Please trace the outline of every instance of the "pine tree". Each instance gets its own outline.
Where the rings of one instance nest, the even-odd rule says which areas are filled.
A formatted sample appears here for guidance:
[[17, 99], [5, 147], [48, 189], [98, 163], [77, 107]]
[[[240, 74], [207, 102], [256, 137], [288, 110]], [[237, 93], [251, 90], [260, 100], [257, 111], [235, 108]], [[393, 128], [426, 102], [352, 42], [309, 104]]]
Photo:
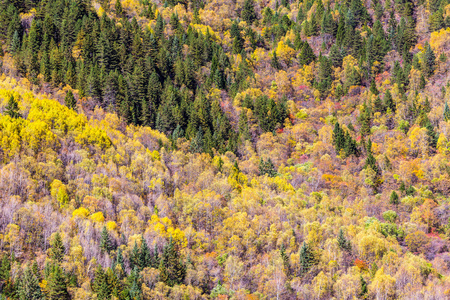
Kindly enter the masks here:
[[53, 240], [52, 239], [51, 248], [51, 258], [57, 262], [61, 263], [64, 257], [65, 253], [65, 247], [62, 240], [61, 236], [59, 232], [56, 232], [56, 233]]
[[58, 264], [54, 264], [51, 268], [51, 271], [47, 280], [47, 295], [46, 299], [53, 300], [63, 300], [72, 298], [68, 292], [67, 287], [67, 279], [62, 268]]
[[300, 65], [309, 65], [310, 63], [316, 59], [316, 57], [311, 47], [308, 42], [304, 41], [303, 46], [300, 53], [299, 62]]
[[12, 37], [11, 43], [10, 46], [10, 51], [15, 54], [18, 53], [21, 47], [21, 42], [18, 31], [15, 31]]
[[110, 295], [115, 297], [115, 299], [119, 299], [119, 296], [122, 290], [122, 286], [121, 282], [117, 276], [113, 271], [111, 268], [107, 268], [106, 273], [106, 277], [108, 289], [108, 292]]
[[92, 290], [96, 293], [97, 297], [97, 299], [102, 300], [110, 299], [110, 289], [108, 285], [107, 277], [101, 265], [98, 265], [98, 266], [95, 272], [95, 276], [94, 280], [92, 284]]
[[71, 90], [67, 90], [69, 91], [67, 92], [64, 101], [65, 101], [65, 105], [69, 108], [75, 110], [76, 108], [76, 101], [73, 94]]
[[254, 4], [253, 0], [246, 0], [244, 4], [243, 8], [241, 12], [241, 16], [243, 20], [247, 22], [248, 24], [252, 24], [255, 19], [257, 18], [256, 13], [254, 8]]
[[120, 265], [123, 272], [125, 269], [124, 261], [121, 248], [118, 248], [117, 250], [115, 262], [115, 265], [119, 266]]
[[344, 16], [341, 16], [339, 20], [337, 29], [336, 38], [336, 44], [338, 47], [345, 46], [343, 42], [344, 42], [345, 34], [345, 20]]
[[394, 191], [393, 190], [390, 196], [390, 204], [397, 205], [399, 204], [399, 198], [398, 194]]
[[280, 65], [275, 49], [272, 53], [271, 60], [271, 65], [274, 69], [278, 69], [277, 70], [281, 68], [281, 65]]
[[342, 227], [339, 231], [338, 240], [338, 244], [341, 249], [346, 251], [349, 252], [351, 251], [351, 246], [350, 241], [348, 241], [344, 234], [343, 229], [342, 231]]
[[202, 153], [204, 149], [204, 137], [202, 128], [200, 126], [197, 131], [195, 137], [191, 140], [190, 151], [194, 153]]
[[367, 295], [368, 291], [368, 288], [367, 283], [362, 276], [361, 274], [360, 277], [360, 292], [359, 296], [363, 299], [365, 299]]
[[419, 85], [419, 89], [424, 89], [426, 85], [426, 81], [424, 76], [422, 73], [421, 76]]
[[443, 117], [445, 121], [449, 121], [450, 119], [450, 109], [447, 102], [445, 102], [443, 114]]
[[426, 76], [429, 77], [434, 73], [435, 67], [436, 61], [435, 63], [436, 58], [434, 52], [428, 42], [426, 42], [425, 47], [425, 51], [423, 59], [423, 70]]
[[35, 300], [42, 299], [43, 295], [41, 289], [39, 285], [39, 281], [35, 274], [34, 274], [32, 269], [29, 266], [25, 268], [24, 273], [20, 277], [18, 287], [18, 292], [19, 300]]
[[101, 234], [100, 243], [100, 244], [101, 253], [107, 252], [108, 253], [114, 249], [114, 245], [111, 239], [107, 229], [106, 226], [103, 226]]
[[18, 102], [15, 99], [13, 95], [11, 95], [8, 102], [6, 107], [5, 108], [5, 114], [11, 117], [16, 119], [21, 117], [20, 113], [19, 112]]
[[124, 296], [120, 298], [129, 299], [141, 299], [142, 295], [141, 286], [141, 280], [138, 269], [134, 268], [131, 272], [129, 276], [127, 278], [127, 283], [126, 281], [127, 288], [122, 292], [122, 296]]
[[115, 6], [115, 10], [118, 17], [122, 17], [123, 15], [123, 9], [121, 3], [121, 1], [120, 0], [116, 0]]
[[[155, 245], [152, 257], [151, 263], [151, 267], [156, 269], [157, 268], [159, 267], [160, 263], [160, 259], [156, 243]], [[156, 214], [157, 216], [157, 212], [156, 210]], [[156, 205], [155, 208], [157, 209]]]
[[372, 143], [370, 139], [370, 137], [367, 143], [367, 147], [366, 149], [367, 155], [365, 164], [365, 168], [369, 167], [378, 174], [379, 170], [377, 166], [375, 157], [373, 156], [371, 148], [372, 148]]
[[269, 157], [267, 161], [264, 161], [261, 157], [259, 164], [259, 171], [261, 176], [263, 176], [267, 174], [270, 177], [275, 177], [277, 173], [273, 164], [273, 163]]
[[135, 240], [134, 246], [130, 255], [130, 268], [134, 269], [139, 267], [139, 248], [136, 241]]
[[186, 267], [182, 261], [178, 251], [177, 250], [174, 243], [171, 239], [164, 249], [160, 262], [159, 271], [160, 269], [160, 278], [162, 282], [171, 287], [177, 285], [182, 284], [186, 275]]
[[332, 77], [331, 76], [333, 72], [331, 62], [324, 56], [320, 55], [318, 60], [319, 62], [318, 79], [317, 77], [318, 83], [318, 90], [321, 92], [322, 96], [326, 96], [326, 94], [331, 85], [332, 81]]
[[385, 108], [383, 103], [380, 97], [378, 96], [377, 96], [374, 102], [374, 111], [377, 112], [383, 113], [385, 112]]
[[285, 244], [282, 244], [280, 250], [280, 255], [283, 261], [283, 265], [285, 274], [288, 276], [290, 275], [290, 266], [289, 257], [286, 253], [286, 249], [284, 245]]
[[384, 105], [386, 108], [391, 110], [391, 112], [395, 113], [396, 109], [396, 106], [394, 102], [391, 94], [389, 90], [387, 90], [384, 97]]
[[314, 253], [309, 244], [305, 242], [304, 241], [300, 250], [300, 274], [302, 275], [308, 272], [313, 265], [315, 264], [315, 260]]
[[342, 52], [336, 44], [333, 44], [330, 49], [329, 58], [330, 59], [333, 66], [336, 67], [340, 67], [342, 64], [343, 58], [343, 54]]
[[377, 88], [374, 80], [372, 79], [370, 86], [370, 88], [369, 89], [372, 94], [377, 95], [379, 94], [379, 92]]
[[338, 122], [336, 122], [335, 125], [333, 132], [333, 143], [335, 147], [336, 153], [338, 156], [340, 152], [344, 147], [345, 143], [344, 133], [340, 126]]
[[148, 247], [146, 240], [141, 236], [142, 242], [140, 251], [139, 256], [139, 265], [140, 269], [142, 269], [146, 267], [150, 267], [152, 258], [151, 255], [150, 250]]

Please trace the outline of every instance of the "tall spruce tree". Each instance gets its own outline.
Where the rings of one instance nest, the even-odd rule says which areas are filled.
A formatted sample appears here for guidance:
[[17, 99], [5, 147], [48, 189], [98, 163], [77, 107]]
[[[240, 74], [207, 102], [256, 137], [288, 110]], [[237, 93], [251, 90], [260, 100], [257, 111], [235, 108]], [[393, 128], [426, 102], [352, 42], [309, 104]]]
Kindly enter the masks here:
[[52, 259], [56, 261], [57, 262], [61, 263], [64, 257], [65, 253], [65, 247], [62, 240], [61, 236], [59, 232], [56, 232], [56, 233], [52, 241], [50, 250]]
[[101, 234], [100, 243], [100, 248], [102, 253], [106, 252], [109, 253], [114, 249], [114, 246], [113, 241], [112, 241], [107, 229], [106, 226], [103, 226]]
[[43, 298], [43, 294], [40, 287], [38, 278], [31, 268], [28, 265], [19, 279], [18, 292], [17, 292], [19, 300], [37, 300]]
[[15, 99], [13, 95], [11, 95], [8, 102], [6, 107], [5, 108], [5, 114], [11, 117], [16, 119], [21, 117], [20, 113], [19, 112], [18, 102]]
[[70, 295], [67, 289], [67, 279], [66, 275], [61, 267], [57, 264], [53, 264], [48, 278], [47, 279], [47, 290], [46, 299], [53, 300], [60, 300], [71, 299]]
[[76, 108], [76, 101], [73, 94], [71, 90], [67, 90], [69, 91], [67, 92], [64, 101], [65, 101], [65, 105], [69, 108], [75, 110]]
[[160, 271], [160, 277], [161, 281], [167, 285], [172, 287], [176, 285], [182, 284], [185, 278], [186, 274], [186, 266], [182, 261], [179, 253], [176, 248], [176, 246], [172, 239], [171, 239], [165, 247], [161, 257], [159, 269]]
[[241, 15], [242, 19], [248, 23], [248, 24], [252, 24], [254, 20], [256, 20], [257, 17], [256, 14], [254, 7], [254, 1], [252, 0], [246, 0], [244, 3], [243, 10], [242, 8]]
[[303, 242], [302, 246], [301, 246], [299, 255], [300, 257], [300, 274], [303, 275], [309, 271], [311, 267], [315, 264], [316, 260], [315, 259], [314, 252], [309, 244], [305, 242]]

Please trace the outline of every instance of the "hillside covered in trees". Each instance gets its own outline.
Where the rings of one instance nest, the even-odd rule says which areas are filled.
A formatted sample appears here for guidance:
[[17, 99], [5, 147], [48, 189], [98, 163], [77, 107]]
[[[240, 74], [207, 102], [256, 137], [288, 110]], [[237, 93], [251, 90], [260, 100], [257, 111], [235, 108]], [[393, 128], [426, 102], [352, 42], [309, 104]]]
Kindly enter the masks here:
[[0, 300], [71, 299], [191, 299], [449, 299], [450, 291], [450, 109], [446, 101], [450, 100], [450, 2], [446, 0], [279, 0], [169, 0], [163, 1], [135, 0], [0, 0]]

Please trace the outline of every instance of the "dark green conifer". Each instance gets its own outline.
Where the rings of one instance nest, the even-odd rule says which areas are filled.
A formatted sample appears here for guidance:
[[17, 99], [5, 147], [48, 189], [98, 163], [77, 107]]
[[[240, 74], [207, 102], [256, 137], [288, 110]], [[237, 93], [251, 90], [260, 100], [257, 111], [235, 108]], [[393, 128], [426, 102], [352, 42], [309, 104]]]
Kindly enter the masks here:
[[69, 108], [75, 110], [76, 108], [76, 103], [77, 103], [71, 90], [67, 90], [69, 91], [67, 92], [64, 101], [65, 101], [65, 105]]
[[311, 47], [308, 42], [305, 41], [301, 50], [299, 60], [300, 65], [308, 65], [313, 61], [317, 58], [316, 57]]
[[390, 204], [397, 205], [399, 204], [399, 198], [398, 194], [394, 191], [393, 190], [390, 196]]
[[351, 251], [351, 246], [350, 241], [346, 238], [342, 229], [342, 227], [339, 231], [338, 238], [338, 244], [341, 249], [346, 251], [349, 252]]
[[255, 19], [257, 18], [256, 13], [254, 8], [254, 4], [253, 0], [246, 0], [242, 9], [241, 14], [241, 18], [249, 24], [252, 24]]
[[100, 244], [100, 248], [102, 253], [106, 252], [109, 253], [114, 249], [114, 245], [112, 240], [111, 239], [107, 229], [106, 226], [103, 226], [101, 234]]
[[177, 285], [182, 284], [186, 275], [186, 266], [182, 261], [179, 253], [176, 248], [176, 246], [172, 239], [171, 239], [167, 245], [164, 248], [160, 262], [159, 271], [160, 269], [160, 278], [162, 282], [171, 287]]
[[49, 276], [47, 279], [47, 295], [46, 299], [53, 300], [60, 300], [71, 299], [70, 295], [67, 289], [67, 278], [62, 268], [58, 264], [54, 264], [51, 268]]
[[299, 255], [300, 255], [300, 275], [302, 275], [308, 272], [312, 266], [316, 263], [316, 261], [313, 250], [309, 244], [305, 242], [304, 241], [301, 247]]
[[21, 117], [20, 113], [19, 112], [18, 102], [15, 99], [13, 95], [11, 95], [8, 102], [6, 107], [5, 108], [5, 114], [11, 117], [16, 119]]

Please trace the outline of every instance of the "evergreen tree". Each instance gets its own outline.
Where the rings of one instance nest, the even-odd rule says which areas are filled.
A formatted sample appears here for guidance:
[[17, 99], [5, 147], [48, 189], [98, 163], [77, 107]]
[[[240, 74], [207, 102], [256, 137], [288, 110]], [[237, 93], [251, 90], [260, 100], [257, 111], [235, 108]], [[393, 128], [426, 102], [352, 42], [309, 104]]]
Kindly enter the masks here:
[[41, 289], [39, 285], [39, 281], [35, 274], [34, 274], [32, 269], [28, 265], [25, 269], [19, 280], [18, 291], [18, 296], [19, 300], [35, 300], [42, 299], [43, 295]]
[[372, 143], [370, 139], [370, 137], [367, 143], [367, 147], [366, 149], [367, 155], [365, 164], [365, 168], [369, 167], [378, 174], [379, 170], [376, 163], [376, 159], [374, 157], [372, 153], [371, 146], [372, 148]]
[[[117, 16], [122, 17], [123, 15], [123, 9], [121, 3], [121, 1], [120, 0], [116, 0], [115, 7], [115, 11], [117, 15]], [[151, 8], [151, 5], [150, 6]]]
[[10, 51], [14, 54], [18, 53], [21, 47], [21, 42], [18, 31], [15, 31], [12, 37], [11, 43], [10, 46]]
[[112, 240], [111, 239], [107, 229], [106, 226], [103, 226], [101, 234], [100, 243], [100, 248], [102, 253], [106, 252], [109, 253], [114, 249], [114, 245]]
[[339, 20], [337, 29], [336, 38], [336, 45], [339, 47], [344, 46], [345, 30], [345, 19], [342, 15]]
[[307, 273], [310, 269], [316, 262], [314, 255], [314, 253], [309, 244], [305, 242], [304, 241], [300, 250], [300, 273], [301, 275]]
[[111, 292], [110, 288], [108, 284], [107, 277], [101, 265], [98, 265], [97, 270], [96, 268], [94, 280], [92, 286], [92, 290], [96, 293], [97, 297], [97, 299], [102, 300], [110, 299]]
[[424, 76], [422, 73], [421, 75], [419, 87], [419, 89], [424, 89], [426, 85], [426, 81]]
[[289, 276], [290, 274], [290, 266], [289, 257], [286, 253], [286, 250], [284, 244], [282, 244], [280, 250], [280, 255], [283, 261], [283, 265], [285, 273]]
[[318, 88], [322, 95], [325, 96], [327, 91], [331, 86], [332, 81], [332, 77], [331, 76], [333, 71], [331, 62], [324, 56], [320, 55], [318, 60], [319, 62], [318, 79], [317, 77], [318, 83]]
[[386, 108], [391, 110], [391, 112], [395, 112], [396, 110], [396, 106], [394, 102], [391, 94], [389, 90], [387, 90], [384, 97], [384, 105]]
[[64, 101], [65, 101], [65, 105], [69, 108], [75, 110], [76, 108], [76, 101], [73, 94], [71, 90], [67, 90], [69, 91], [67, 92]]
[[124, 261], [121, 248], [118, 248], [117, 251], [115, 263], [115, 265], [120, 265], [122, 269], [122, 270], [126, 270], [125, 269]]
[[377, 96], [374, 102], [374, 111], [377, 112], [383, 113], [385, 112], [385, 108], [383, 103], [380, 97], [378, 96]]
[[5, 114], [11, 117], [16, 119], [21, 117], [20, 113], [19, 112], [18, 102], [15, 99], [13, 95], [11, 95], [8, 102], [6, 107], [5, 108]]
[[264, 161], [261, 157], [259, 164], [259, 171], [261, 176], [263, 176], [267, 174], [270, 177], [275, 177], [277, 173], [273, 164], [270, 158], [269, 157], [267, 161]]
[[152, 259], [150, 250], [148, 247], [146, 240], [141, 236], [142, 242], [140, 251], [139, 256], [139, 265], [140, 269], [142, 269], [146, 267], [150, 267], [151, 265], [151, 261]]
[[61, 263], [64, 257], [65, 253], [65, 247], [62, 240], [61, 236], [59, 232], [56, 232], [51, 244], [51, 249], [50, 251], [52, 259], [56, 261], [57, 262]]
[[335, 67], [339, 67], [342, 65], [343, 57], [344, 56], [343, 53], [336, 44], [333, 44], [330, 49], [329, 58], [330, 59], [333, 66]]
[[241, 16], [243, 20], [247, 22], [248, 24], [252, 24], [255, 19], [257, 18], [256, 13], [254, 8], [254, 4], [253, 0], [246, 0], [244, 4], [243, 8], [241, 12]]
[[46, 299], [53, 300], [63, 300], [72, 298], [68, 292], [67, 287], [67, 279], [62, 268], [58, 264], [54, 264], [51, 268], [51, 272], [47, 280], [47, 295]]
[[131, 272], [126, 281], [126, 286], [127, 286], [121, 294], [121, 298], [126, 299], [141, 299], [142, 295], [141, 286], [142, 285], [141, 280], [138, 269], [134, 268]]
[[348, 241], [344, 234], [343, 229], [342, 231], [342, 227], [339, 231], [338, 240], [338, 244], [341, 249], [346, 251], [349, 252], [351, 251], [351, 246], [350, 241]]
[[280, 69], [281, 67], [281, 65], [280, 65], [275, 49], [272, 53], [271, 62], [272, 67], [275, 69]]
[[132, 251], [130, 255], [130, 266], [132, 269], [140, 267], [139, 266], [139, 261], [140, 253], [139, 248], [136, 241], [135, 242]]
[[353, 155], [358, 156], [359, 154], [359, 152], [357, 146], [356, 141], [352, 139], [351, 135], [347, 132], [346, 132], [344, 136], [344, 141], [345, 139], [344, 146], [344, 152], [346, 157]]
[[445, 121], [449, 121], [450, 119], [450, 109], [447, 102], [445, 102], [443, 114], [443, 117]]
[[399, 204], [399, 198], [398, 194], [394, 191], [393, 190], [390, 196], [390, 204], [397, 205]]
[[303, 46], [300, 53], [299, 62], [300, 65], [309, 65], [310, 63], [316, 59], [316, 57], [311, 47], [308, 42], [304, 41]]
[[[151, 261], [151, 267], [156, 269], [157, 268], [159, 267], [160, 263], [160, 259], [156, 243], [155, 245]], [[157, 208], [156, 205], [155, 208]], [[156, 213], [157, 215], [157, 212]]]
[[377, 95], [379, 94], [379, 92], [377, 88], [374, 80], [372, 79], [370, 86], [370, 88], [369, 89], [372, 94]]
[[368, 289], [367, 283], [362, 276], [361, 274], [360, 276], [360, 292], [359, 296], [364, 299], [365, 298], [367, 297]]
[[164, 248], [160, 262], [159, 271], [160, 269], [160, 277], [162, 282], [171, 287], [177, 285], [182, 284], [186, 275], [186, 267], [182, 261], [179, 253], [176, 248], [175, 244], [171, 239], [167, 245]]
[[345, 138], [344, 133], [340, 126], [338, 122], [336, 122], [335, 125], [333, 132], [333, 143], [335, 147], [336, 153], [338, 156], [340, 152], [344, 147], [345, 143]]
[[199, 127], [194, 138], [191, 141], [190, 150], [194, 153], [202, 153], [204, 149], [204, 140], [203, 131], [201, 127]]
[[425, 45], [425, 51], [423, 59], [423, 70], [426, 76], [429, 77], [433, 74], [436, 67], [435, 68], [436, 61], [435, 63], [436, 58], [434, 52], [428, 42]]

